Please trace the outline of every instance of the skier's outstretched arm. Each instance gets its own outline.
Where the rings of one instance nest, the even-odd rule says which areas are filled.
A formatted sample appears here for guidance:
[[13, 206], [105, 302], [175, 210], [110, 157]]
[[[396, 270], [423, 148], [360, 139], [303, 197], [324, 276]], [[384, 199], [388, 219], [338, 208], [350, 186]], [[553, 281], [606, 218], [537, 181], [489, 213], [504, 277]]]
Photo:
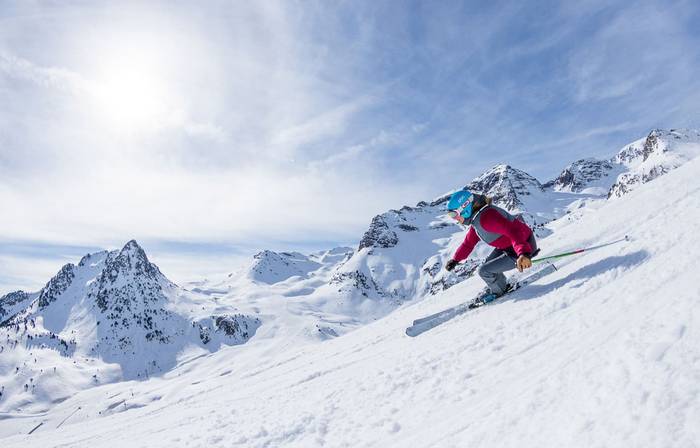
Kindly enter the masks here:
[[458, 262], [462, 261], [468, 258], [477, 243], [478, 243], [479, 239], [473, 227], [470, 227], [464, 240], [462, 244], [458, 248], [455, 253], [453, 259]]

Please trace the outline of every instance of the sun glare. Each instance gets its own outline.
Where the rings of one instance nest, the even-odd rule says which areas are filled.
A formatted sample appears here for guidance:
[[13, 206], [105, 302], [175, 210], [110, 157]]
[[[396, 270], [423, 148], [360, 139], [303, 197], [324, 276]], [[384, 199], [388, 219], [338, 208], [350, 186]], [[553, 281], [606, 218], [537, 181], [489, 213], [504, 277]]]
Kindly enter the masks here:
[[121, 130], [134, 131], [156, 129], [166, 125], [173, 108], [173, 98], [168, 89], [168, 80], [165, 71], [158, 63], [158, 59], [153, 55], [140, 54], [134, 49], [126, 49], [122, 52], [130, 56], [105, 62], [100, 68], [98, 77], [94, 82], [94, 95], [101, 113], [111, 126]]

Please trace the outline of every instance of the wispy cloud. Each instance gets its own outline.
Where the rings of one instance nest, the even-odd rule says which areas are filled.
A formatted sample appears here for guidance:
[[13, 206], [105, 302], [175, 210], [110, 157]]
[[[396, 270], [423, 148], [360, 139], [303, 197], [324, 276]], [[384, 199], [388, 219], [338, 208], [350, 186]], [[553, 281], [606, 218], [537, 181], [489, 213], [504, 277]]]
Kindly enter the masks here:
[[644, 89], [648, 89], [682, 80], [688, 82], [689, 74], [686, 58], [697, 52], [694, 44], [683, 31], [684, 24], [673, 8], [654, 2], [639, 5], [632, 3], [620, 10], [612, 12], [609, 20], [605, 20], [583, 43], [574, 50], [569, 62], [569, 68], [576, 91], [575, 99], [581, 102], [611, 99], [633, 95], [644, 96]]
[[80, 75], [65, 69], [49, 67], [39, 67], [29, 61], [4, 52], [0, 52], [0, 70], [8, 77], [19, 79], [28, 80], [42, 87], [61, 90], [70, 93], [81, 93], [84, 89], [85, 82]]
[[272, 139], [271, 144], [275, 149], [275, 153], [288, 152], [295, 153], [303, 146], [340, 135], [345, 131], [352, 117], [373, 103], [371, 96], [364, 96], [326, 111], [301, 123], [280, 130]]

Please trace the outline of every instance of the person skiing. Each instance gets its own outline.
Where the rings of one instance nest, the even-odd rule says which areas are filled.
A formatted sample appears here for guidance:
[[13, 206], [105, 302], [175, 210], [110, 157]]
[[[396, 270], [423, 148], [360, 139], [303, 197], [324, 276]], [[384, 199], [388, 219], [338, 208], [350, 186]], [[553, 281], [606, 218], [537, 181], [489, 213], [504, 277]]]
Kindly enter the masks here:
[[508, 292], [512, 286], [507, 283], [504, 273], [516, 267], [520, 273], [532, 266], [531, 259], [538, 251], [534, 233], [519, 216], [515, 216], [503, 209], [492, 204], [492, 199], [480, 194], [474, 194], [467, 190], [460, 190], [451, 196], [447, 206], [448, 214], [461, 224], [470, 226], [465, 239], [445, 266], [447, 271], [452, 271], [458, 263], [468, 258], [477, 243], [480, 239], [495, 248], [478, 269], [478, 274], [487, 283], [487, 287], [476, 300], [487, 304]]

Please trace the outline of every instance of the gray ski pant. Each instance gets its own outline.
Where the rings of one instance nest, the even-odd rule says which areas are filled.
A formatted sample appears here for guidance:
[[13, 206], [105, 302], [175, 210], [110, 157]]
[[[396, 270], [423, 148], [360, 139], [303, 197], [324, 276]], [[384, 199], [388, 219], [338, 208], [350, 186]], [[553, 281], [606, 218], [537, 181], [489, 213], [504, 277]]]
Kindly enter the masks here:
[[[479, 268], [478, 271], [479, 276], [485, 281], [490, 291], [498, 296], [502, 295], [506, 289], [507, 283], [506, 276], [502, 273], [516, 268], [517, 257], [513, 249], [494, 249]], [[537, 244], [533, 233], [528, 240], [528, 242], [532, 248], [532, 255], [537, 251]]]

